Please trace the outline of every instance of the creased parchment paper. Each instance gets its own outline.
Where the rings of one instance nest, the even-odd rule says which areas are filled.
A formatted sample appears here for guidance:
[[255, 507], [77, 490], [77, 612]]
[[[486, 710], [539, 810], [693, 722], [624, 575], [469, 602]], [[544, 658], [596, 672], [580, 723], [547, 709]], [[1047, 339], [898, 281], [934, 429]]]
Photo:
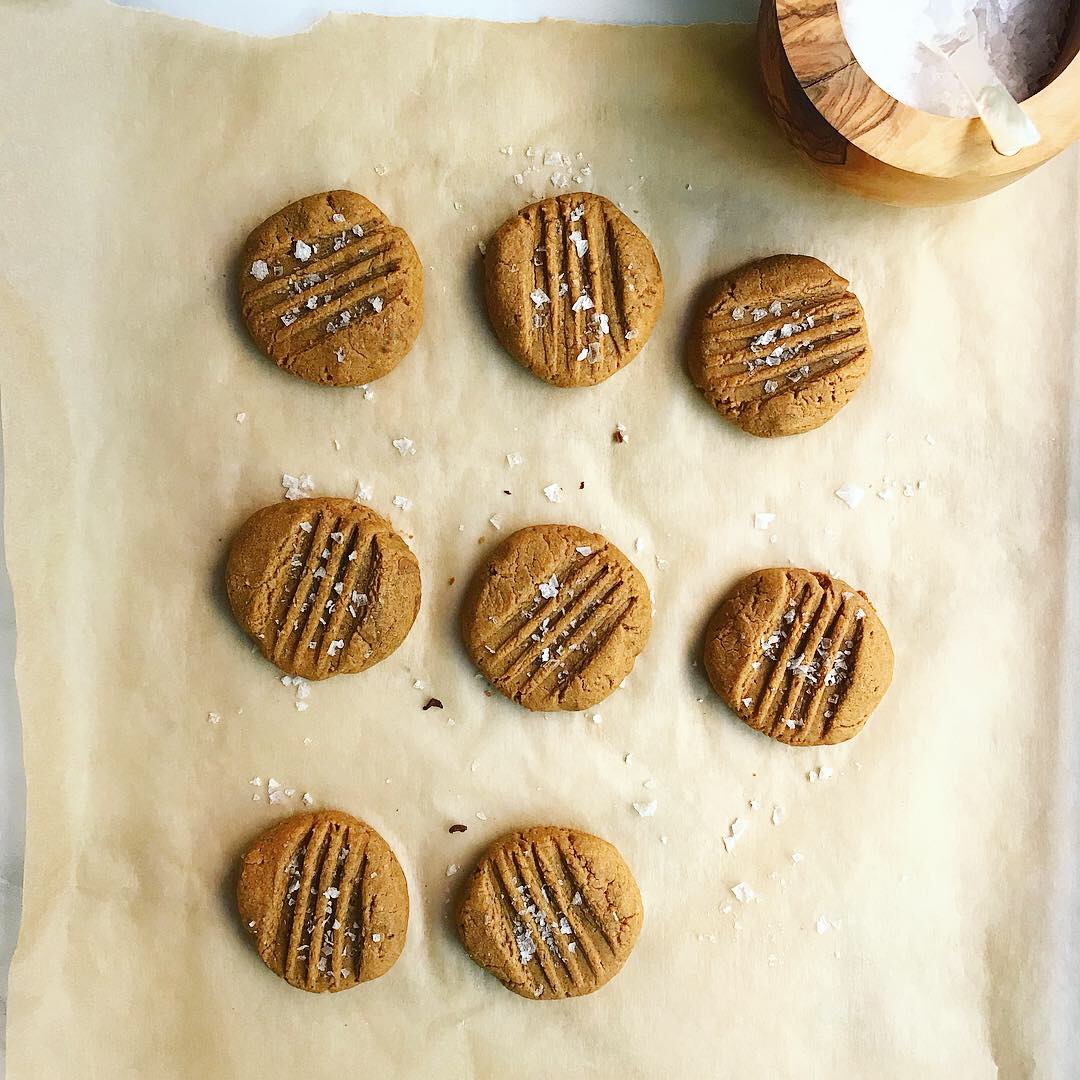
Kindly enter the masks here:
[[[1065, 451], [1076, 316], [1077, 157], [1073, 153], [978, 204], [927, 212], [886, 209], [827, 188], [796, 161], [760, 104], [750, 28], [640, 29], [332, 17], [301, 37], [258, 41], [96, 4], [8, 3], [0, 43], [3, 213], [0, 254], [7, 547], [18, 617], [18, 676], [29, 790], [25, 917], [11, 982], [9, 1050], [12, 1078], [348, 1076], [427, 1077], [1062, 1077], [1055, 1026], [1059, 861]], [[282, 472], [312, 474], [319, 492], [351, 495], [359, 479], [412, 543], [424, 572], [423, 610], [402, 649], [370, 672], [313, 686], [306, 712], [234, 626], [222, 601], [221, 567], [229, 536], [250, 511], [281, 496]], [[373, 393], [311, 387], [277, 370], [245, 341], [234, 307], [235, 257], [250, 227], [295, 197], [341, 185], [368, 195], [410, 231], [426, 267], [427, 322], [416, 350]], [[544, 151], [566, 153], [586, 186], [620, 201], [652, 238], [667, 278], [668, 304], [654, 338], [629, 368], [594, 390], [558, 391], [528, 376], [497, 348], [478, 300], [478, 242], [551, 180]], [[638, 563], [656, 592], [655, 631], [630, 680], [592, 716], [531, 714], [483, 691], [461, 649], [455, 625], [464, 582], [501, 536], [536, 521], [571, 521], [603, 532]], [[698, 663], [702, 626], [722, 592], [751, 568], [787, 562], [832, 570], [872, 595], [898, 654], [894, 687], [855, 742], [822, 752], [784, 748], [746, 729], [712, 697]], [[681, 347], [688, 311], [703, 284], [750, 257], [786, 250], [814, 253], [851, 278], [869, 317], [876, 364], [851, 405], [821, 431], [772, 443], [741, 436], [708, 409], [685, 375]], [[452, 906], [474, 857], [503, 830], [532, 823], [573, 823], [614, 841], [635, 871], [647, 905], [643, 935], [625, 971], [601, 993], [572, 1003], [540, 1004], [515, 998], [468, 961], [452, 932]], [[400, 855], [414, 900], [407, 949], [388, 977], [338, 996], [306, 996], [266, 972], [236, 921], [231, 890], [239, 852], [266, 825], [299, 809], [302, 792], [371, 821]], [[847, 482], [869, 493], [855, 512], [832, 494]], [[270, 776], [297, 793], [280, 806], [266, 802]], [[750, 823], [729, 854], [721, 842], [736, 816]], [[729, 889], [743, 881], [758, 898], [741, 904]], [[657, 799], [655, 816], [639, 817], [631, 803]], [[777, 514], [770, 530], [753, 528], [757, 511]]]

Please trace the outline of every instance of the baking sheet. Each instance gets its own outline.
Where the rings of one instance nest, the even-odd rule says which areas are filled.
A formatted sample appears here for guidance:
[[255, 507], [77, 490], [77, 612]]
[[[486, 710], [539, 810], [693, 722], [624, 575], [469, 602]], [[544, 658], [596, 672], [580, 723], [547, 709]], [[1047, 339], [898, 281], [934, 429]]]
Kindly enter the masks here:
[[[19, 629], [17, 668], [29, 789], [25, 916], [10, 989], [10, 1076], [222, 1076], [370, 1068], [389, 1076], [724, 1075], [1063, 1076], [1059, 955], [1066, 881], [1061, 689], [1066, 456], [1077, 313], [1076, 152], [976, 205], [910, 212], [874, 206], [825, 187], [799, 165], [762, 110], [749, 28], [611, 28], [338, 17], [297, 38], [257, 41], [91, 3], [28, 6], [7, 0], [0, 48], [4, 131], [0, 295], [7, 546]], [[305, 712], [228, 619], [219, 580], [228, 535], [250, 511], [280, 495], [281, 472], [311, 472], [319, 492], [350, 495], [359, 479], [411, 540], [424, 572], [425, 602], [407, 643], [373, 671], [313, 687]], [[237, 249], [251, 226], [292, 198], [338, 185], [364, 192], [410, 231], [427, 268], [427, 325], [413, 354], [367, 398], [301, 384], [260, 358], [243, 338], [231, 296]], [[584, 185], [620, 201], [652, 238], [667, 278], [667, 311], [643, 355], [600, 388], [567, 393], [536, 382], [499, 351], [479, 307], [477, 243], [536, 191], [551, 192], [551, 172], [525, 146], [567, 152]], [[654, 635], [627, 685], [589, 717], [530, 715], [482, 691], [456, 639], [462, 584], [499, 536], [534, 521], [572, 521], [603, 532], [636, 560], [656, 592]], [[863, 735], [843, 747], [808, 752], [775, 745], [741, 726], [711, 697], [697, 662], [701, 630], [715, 600], [745, 570], [785, 562], [830, 569], [867, 591], [888, 625], [898, 657], [894, 686]], [[780, 250], [813, 252], [850, 277], [867, 310], [877, 361], [852, 405], [816, 434], [765, 444], [724, 426], [688, 382], [680, 355], [686, 315], [702, 284], [747, 258]], [[471, 964], [452, 935], [451, 906], [473, 857], [504, 829], [543, 821], [583, 826], [617, 843], [637, 875], [647, 906], [642, 940], [619, 979], [590, 999], [547, 1006], [514, 998]], [[307, 997], [266, 973], [236, 923], [230, 878], [242, 847], [307, 792], [370, 820], [402, 858], [414, 902], [407, 951], [388, 977], [343, 995]], [[869, 491], [855, 512], [831, 494], [843, 482]], [[269, 777], [297, 792], [283, 807], [266, 802]], [[735, 816], [751, 823], [729, 854], [721, 841]], [[755, 511], [777, 513], [772, 530], [754, 530]], [[758, 898], [740, 905], [729, 889], [742, 881]], [[641, 819], [630, 804], [654, 798], [656, 816]], [[402, 458], [391, 441], [405, 434], [418, 451]]]

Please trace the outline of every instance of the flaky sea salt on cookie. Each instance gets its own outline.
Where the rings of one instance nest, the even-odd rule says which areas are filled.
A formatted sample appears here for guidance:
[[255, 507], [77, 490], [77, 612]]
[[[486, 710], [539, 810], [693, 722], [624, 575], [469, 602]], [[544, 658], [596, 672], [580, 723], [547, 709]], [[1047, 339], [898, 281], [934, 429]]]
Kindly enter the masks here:
[[635, 946], [644, 917], [642, 899], [633, 875], [617, 849], [605, 840], [578, 830], [545, 825], [506, 835], [494, 843], [482, 857], [468, 883], [458, 911], [458, 934], [471, 958], [516, 994], [533, 1000], [555, 1000], [586, 995], [602, 987], [620, 971]]
[[751, 263], [722, 280], [707, 300], [688, 341], [688, 365], [692, 378], [707, 400], [721, 415], [750, 434], [767, 437], [794, 435], [823, 425], [849, 401], [870, 368], [871, 353], [865, 319], [859, 299], [849, 290], [847, 281], [819, 260], [802, 255], [777, 255]]
[[663, 277], [651, 244], [642, 231], [608, 199], [589, 193], [564, 194], [526, 207], [502, 225], [485, 248], [486, 297], [489, 317], [502, 344], [515, 359], [539, 378], [562, 387], [590, 386], [603, 381], [629, 363], [643, 347], [656, 323], [664, 300]]
[[339, 190], [306, 197], [280, 210], [252, 231], [242, 251], [238, 276], [242, 318], [255, 344], [280, 367], [309, 381], [336, 386], [352, 386], [370, 383], [391, 371], [413, 346], [423, 321], [423, 269], [409, 236], [365, 197], [349, 191]]
[[475, 574], [462, 609], [461, 623], [465, 648], [485, 678], [505, 696], [535, 711], [576, 711], [590, 708], [611, 694], [632, 669], [650, 634], [651, 604], [646, 581], [625, 555], [600, 535], [570, 525], [541, 525], [524, 528], [510, 536]]
[[884, 627], [866, 596], [827, 574], [789, 568], [759, 569], [739, 582], [721, 603], [706, 631], [705, 666], [711, 685], [728, 706], [751, 727], [779, 741], [797, 745], [835, 744], [851, 738], [860, 731], [891, 683], [894, 661], [892, 646]]
[[238, 912], [265, 965], [293, 986], [312, 992], [341, 991], [384, 975], [398, 959], [405, 945], [409, 913], [407, 883], [397, 858], [381, 836], [369, 825], [342, 811], [329, 810], [292, 816], [261, 835], [243, 857], [237, 889]]
[[226, 568], [226, 585], [229, 602], [238, 623], [255, 641], [262, 654], [289, 675], [315, 680], [362, 671], [390, 655], [408, 635], [419, 609], [421, 590], [419, 564], [408, 546], [384, 517], [352, 500], [321, 497], [280, 502], [257, 511], [241, 527], [232, 541]]

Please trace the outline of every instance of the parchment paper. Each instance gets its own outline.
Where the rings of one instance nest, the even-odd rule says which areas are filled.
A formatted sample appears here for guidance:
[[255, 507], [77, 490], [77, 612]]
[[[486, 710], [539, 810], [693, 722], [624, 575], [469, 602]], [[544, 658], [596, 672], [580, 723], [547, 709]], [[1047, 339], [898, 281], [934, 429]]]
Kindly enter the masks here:
[[[1066, 1075], [1052, 1018], [1069, 987], [1053, 975], [1062, 917], [1062, 639], [1067, 417], [1077, 316], [1077, 159], [1073, 152], [998, 195], [955, 209], [903, 212], [855, 200], [815, 179], [789, 151], [760, 104], [750, 28], [627, 29], [333, 17], [300, 38], [258, 41], [92, 4], [5, 2], [0, 52], [4, 224], [0, 244], [7, 546], [20, 632], [17, 669], [29, 786], [25, 918], [11, 983], [9, 1049], [12, 1078], [337, 1076], [1016, 1077]], [[229, 620], [220, 589], [227, 537], [254, 508], [281, 496], [281, 472], [310, 472], [319, 492], [351, 495], [358, 479], [411, 540], [425, 574], [422, 613], [403, 648], [370, 672], [313, 687], [305, 712]], [[427, 268], [427, 322], [416, 350], [366, 397], [306, 385], [277, 370], [245, 341], [233, 304], [234, 259], [249, 228], [292, 198], [339, 185], [367, 194], [410, 231]], [[628, 369], [594, 390], [559, 391], [530, 378], [497, 348], [477, 298], [478, 241], [551, 181], [527, 145], [568, 154], [584, 185], [620, 201], [652, 238], [667, 278], [668, 306], [653, 340]], [[457, 640], [462, 585], [500, 535], [535, 521], [572, 521], [603, 532], [635, 559], [656, 591], [655, 631], [629, 682], [594, 716], [535, 716], [483, 691]], [[712, 697], [698, 663], [702, 627], [717, 599], [742, 572], [785, 561], [833, 570], [872, 595], [898, 654], [894, 687], [855, 742], [822, 752], [784, 748], [746, 729]], [[877, 360], [855, 401], [821, 431], [772, 443], [745, 437], [719, 421], [688, 382], [680, 351], [687, 313], [702, 284], [750, 257], [786, 250], [814, 253], [850, 277], [869, 316]], [[613, 840], [635, 871], [648, 907], [643, 937], [622, 975], [590, 999], [546, 1005], [517, 999], [470, 963], [451, 932], [452, 902], [481, 847], [514, 825], [572, 823]], [[259, 830], [299, 807], [302, 792], [371, 821], [401, 856], [414, 902], [406, 952], [387, 978], [338, 996], [307, 996], [267, 973], [240, 931], [231, 898], [236, 857]], [[845, 482], [869, 491], [855, 512], [832, 495]], [[281, 806], [266, 803], [268, 777], [297, 792]], [[730, 854], [721, 841], [736, 816], [750, 823]], [[742, 881], [759, 897], [741, 905], [729, 890]], [[656, 798], [656, 816], [641, 818], [630, 804]], [[776, 513], [771, 530], [754, 529], [755, 511]], [[416, 440], [414, 457], [391, 446], [403, 434]], [[541, 494], [554, 481], [566, 492], [557, 506]]]

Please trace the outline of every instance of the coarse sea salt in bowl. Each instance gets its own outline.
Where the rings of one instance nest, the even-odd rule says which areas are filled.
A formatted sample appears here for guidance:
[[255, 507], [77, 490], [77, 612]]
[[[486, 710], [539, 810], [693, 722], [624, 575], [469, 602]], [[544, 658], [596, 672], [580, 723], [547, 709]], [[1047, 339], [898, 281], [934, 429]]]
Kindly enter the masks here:
[[[838, 184], [866, 197], [898, 205], [923, 206], [970, 200], [1009, 184], [1060, 152], [1080, 135], [1080, 0], [858, 0], [762, 0], [758, 25], [760, 61], [767, 100], [789, 140], [814, 167]], [[1040, 135], [1037, 142], [1008, 157], [998, 151], [965, 90], [945, 62], [919, 42], [932, 35], [950, 36], [965, 10], [975, 8], [980, 42], [995, 73], [1021, 105]]]

